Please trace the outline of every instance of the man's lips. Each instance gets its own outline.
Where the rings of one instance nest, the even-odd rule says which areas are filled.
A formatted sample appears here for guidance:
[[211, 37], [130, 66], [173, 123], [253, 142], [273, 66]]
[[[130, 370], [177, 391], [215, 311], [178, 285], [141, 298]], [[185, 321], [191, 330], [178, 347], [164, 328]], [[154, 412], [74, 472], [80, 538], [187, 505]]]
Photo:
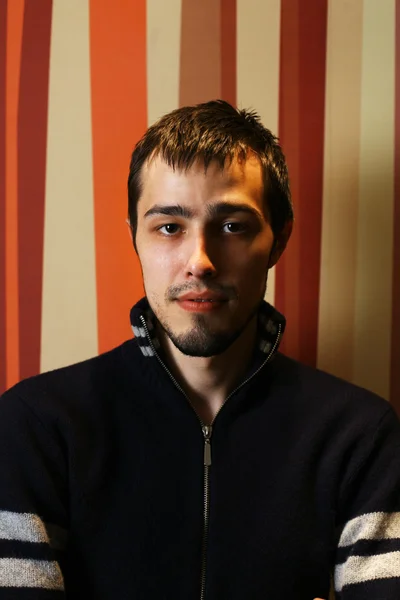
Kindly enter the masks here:
[[196, 293], [190, 292], [179, 297], [176, 299], [180, 302], [185, 301], [206, 302], [204, 301], [213, 302], [224, 302], [229, 299], [225, 296], [214, 292], [206, 291], [201, 293]]
[[177, 301], [181, 308], [190, 312], [210, 312], [219, 309], [224, 303], [228, 301], [227, 297], [217, 293], [208, 291], [200, 293], [189, 292], [177, 298]]

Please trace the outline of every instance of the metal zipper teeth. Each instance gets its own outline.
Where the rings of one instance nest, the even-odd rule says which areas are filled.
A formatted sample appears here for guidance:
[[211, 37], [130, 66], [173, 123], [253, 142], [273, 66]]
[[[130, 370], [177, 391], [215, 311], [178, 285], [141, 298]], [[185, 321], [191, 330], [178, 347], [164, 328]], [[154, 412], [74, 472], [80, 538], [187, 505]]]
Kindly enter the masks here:
[[203, 538], [202, 549], [201, 572], [201, 581], [200, 600], [204, 600], [205, 596], [206, 571], [207, 563], [208, 534], [209, 528], [209, 474], [210, 466], [205, 464], [204, 469], [204, 481], [203, 496], [204, 500], [203, 511]]
[[203, 538], [201, 576], [201, 583], [200, 600], [205, 600], [205, 594], [206, 571], [207, 563], [207, 552], [209, 525], [209, 507], [210, 503], [209, 498], [209, 477], [211, 462], [211, 442], [212, 428], [216, 418], [231, 397], [259, 373], [268, 362], [278, 346], [281, 335], [282, 328], [280, 324], [278, 326], [278, 332], [275, 342], [266, 359], [254, 373], [253, 373], [229, 394], [211, 422], [210, 426], [205, 425], [197, 413], [191, 401], [159, 356], [153, 344], [150, 336], [145, 318], [141, 314], [140, 319], [146, 334], [150, 346], [155, 356], [174, 384], [187, 400], [194, 411], [201, 425], [205, 441], [204, 452], [204, 483], [203, 532]]

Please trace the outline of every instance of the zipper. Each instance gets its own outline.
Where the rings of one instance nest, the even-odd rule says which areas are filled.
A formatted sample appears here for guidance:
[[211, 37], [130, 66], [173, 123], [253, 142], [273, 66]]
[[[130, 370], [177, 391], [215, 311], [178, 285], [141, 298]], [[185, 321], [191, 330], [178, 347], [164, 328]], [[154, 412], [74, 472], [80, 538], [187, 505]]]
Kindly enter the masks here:
[[209, 482], [210, 470], [212, 462], [211, 451], [211, 437], [215, 420], [229, 399], [258, 374], [268, 362], [278, 346], [281, 337], [282, 327], [280, 323], [278, 326], [278, 331], [276, 339], [265, 361], [246, 379], [229, 394], [215, 415], [210, 425], [204, 424], [195, 409], [191, 401], [158, 354], [153, 344], [150, 336], [145, 318], [141, 315], [139, 318], [145, 331], [150, 346], [158, 361], [174, 384], [176, 388], [180, 391], [189, 403], [196, 415], [200, 423], [204, 438], [204, 476], [203, 499], [203, 538], [201, 568], [201, 581], [200, 600], [205, 600], [205, 590], [207, 563], [207, 553], [209, 526], [209, 511], [210, 503]]
[[205, 596], [206, 570], [207, 564], [208, 530], [209, 532], [209, 508], [210, 504], [209, 497], [209, 478], [211, 463], [211, 442], [212, 426], [204, 425], [202, 429], [204, 437], [204, 477], [203, 500], [203, 539], [202, 550], [201, 573], [201, 583], [200, 600], [204, 600]]

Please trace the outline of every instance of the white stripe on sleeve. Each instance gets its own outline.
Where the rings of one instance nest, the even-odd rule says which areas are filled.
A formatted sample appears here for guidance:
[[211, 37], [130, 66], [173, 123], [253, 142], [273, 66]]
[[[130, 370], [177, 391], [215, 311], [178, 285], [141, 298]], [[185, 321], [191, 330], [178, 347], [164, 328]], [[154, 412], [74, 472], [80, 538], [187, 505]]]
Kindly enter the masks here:
[[62, 574], [58, 563], [54, 561], [49, 561], [7, 558], [2, 558], [0, 561], [0, 588], [4, 587], [27, 588], [39, 588], [53, 590], [64, 590], [64, 584]]
[[400, 551], [372, 555], [370, 556], [350, 556], [345, 563], [336, 566], [334, 577], [335, 588], [336, 592], [341, 592], [344, 586], [380, 579], [396, 578], [400, 577]]
[[351, 546], [360, 540], [379, 540], [400, 538], [400, 512], [394, 512], [390, 513], [384, 512], [374, 512], [359, 516], [349, 521], [344, 527], [340, 537], [338, 546], [341, 547]]

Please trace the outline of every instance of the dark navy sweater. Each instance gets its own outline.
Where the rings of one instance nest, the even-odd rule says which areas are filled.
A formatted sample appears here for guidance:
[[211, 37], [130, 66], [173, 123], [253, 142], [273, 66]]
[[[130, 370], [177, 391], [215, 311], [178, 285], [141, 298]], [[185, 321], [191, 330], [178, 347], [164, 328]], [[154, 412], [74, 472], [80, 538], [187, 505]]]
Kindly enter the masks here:
[[319, 371], [308, 368], [276, 352], [280, 334], [279, 317], [264, 318], [265, 338], [244, 383], [226, 402], [210, 429], [206, 429], [162, 362], [143, 302], [132, 315], [136, 338], [99, 357], [23, 381], [9, 391], [0, 399], [0, 600], [55, 600], [60, 599], [139, 600], [311, 600], [316, 597], [327, 598], [333, 574], [337, 598], [344, 600], [375, 599], [396, 600], [400, 598], [400, 426], [389, 404], [368, 392]]

